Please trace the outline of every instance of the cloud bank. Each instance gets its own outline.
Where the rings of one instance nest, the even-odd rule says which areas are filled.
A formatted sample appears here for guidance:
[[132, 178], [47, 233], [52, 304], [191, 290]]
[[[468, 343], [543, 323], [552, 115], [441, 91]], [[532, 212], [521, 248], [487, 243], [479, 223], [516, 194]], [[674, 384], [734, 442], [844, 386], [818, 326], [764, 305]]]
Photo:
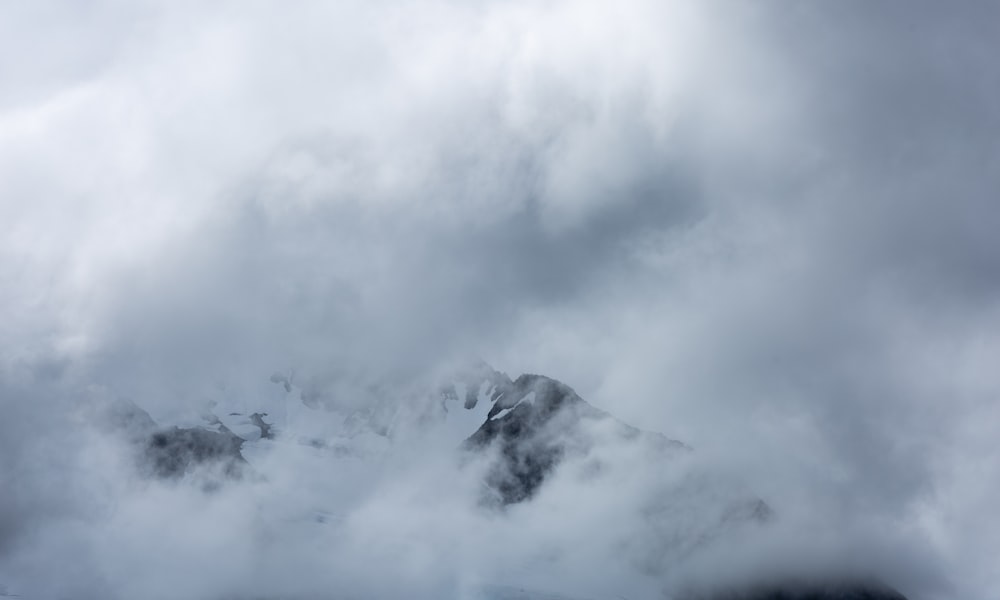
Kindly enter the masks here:
[[[298, 388], [322, 404], [365, 408], [413, 388], [457, 360], [477, 355], [508, 373], [541, 372], [566, 381], [590, 402], [628, 422], [684, 440], [713, 468], [738, 474], [786, 520], [823, 543], [874, 547], [892, 581], [914, 598], [989, 598], [998, 578], [1000, 527], [991, 522], [1000, 464], [996, 442], [1000, 242], [996, 242], [1000, 74], [994, 65], [996, 8], [987, 4], [867, 3], [544, 2], [132, 3], [103, 1], [5, 6], [0, 19], [0, 384], [0, 528], [0, 583], [30, 582], [50, 597], [231, 597], [256, 593], [314, 595], [333, 587], [355, 597], [466, 595], [466, 577], [540, 579], [541, 588], [572, 580], [566, 592], [661, 589], [607, 561], [620, 533], [638, 531], [600, 489], [553, 485], [551, 495], [580, 493], [578, 512], [547, 511], [545, 503], [496, 523], [468, 509], [477, 471], [454, 469], [449, 452], [423, 440], [420, 462], [397, 456], [381, 467], [326, 473], [307, 457], [274, 455], [269, 484], [242, 485], [208, 497], [196, 489], [136, 483], [119, 443], [91, 429], [87, 414], [109, 398], [130, 397], [163, 423], [183, 422], [221, 398], [250, 410], [278, 394], [269, 374], [294, 370]], [[306, 533], [274, 516], [306, 511], [317, 497], [351, 515], [332, 535]], [[627, 489], [624, 502], [638, 503], [656, 491]], [[546, 563], [545, 577], [523, 566]]]

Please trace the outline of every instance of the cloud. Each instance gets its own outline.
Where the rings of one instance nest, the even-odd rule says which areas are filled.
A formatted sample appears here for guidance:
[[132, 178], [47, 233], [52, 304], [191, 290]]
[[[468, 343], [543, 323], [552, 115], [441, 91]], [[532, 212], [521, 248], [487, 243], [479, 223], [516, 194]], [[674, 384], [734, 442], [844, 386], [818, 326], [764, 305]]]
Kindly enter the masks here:
[[[334, 499], [343, 490], [325, 476], [314, 482], [302, 456], [275, 456], [274, 483], [207, 498], [191, 490], [136, 485], [116, 446], [85, 427], [79, 411], [107, 397], [129, 396], [163, 422], [183, 422], [213, 402], [273, 403], [272, 371], [295, 372], [298, 387], [339, 406], [369, 406], [413, 389], [457, 359], [479, 355], [509, 373], [539, 372], [560, 378], [622, 420], [690, 442], [713, 468], [739, 474], [784, 517], [818, 540], [829, 534], [850, 547], [884, 539], [883, 566], [915, 598], [985, 598], [994, 582], [1000, 531], [987, 523], [1000, 458], [994, 447], [998, 243], [995, 236], [1000, 79], [994, 66], [993, 7], [847, 3], [793, 6], [676, 2], [303, 3], [129, 4], [109, 1], [5, 7], [0, 47], [0, 274], [3, 488], [19, 490], [0, 499], [0, 576], [28, 568], [36, 583], [56, 565], [77, 565], [46, 585], [50, 595], [82, 590], [121, 597], [161, 593], [209, 597], [298, 582], [304, 596], [334, 584], [361, 595], [392, 595], [406, 588], [455, 592], [457, 571], [540, 577], [542, 586], [605, 560], [600, 548], [633, 524], [603, 529], [582, 523], [614, 520], [612, 502], [598, 493], [568, 516], [540, 507], [501, 525], [460, 509], [469, 489], [435, 495], [421, 486], [455, 475], [447, 453], [428, 445], [428, 464], [351, 475], [360, 495], [345, 497], [347, 542], [247, 524], [303, 503], [287, 490]], [[529, 574], [513, 557], [536, 547], [576, 546], [548, 578]], [[380, 581], [384, 563], [400, 569], [399, 581]], [[604, 590], [629, 581], [608, 567]], [[148, 552], [149, 539], [162, 540], [162, 561]], [[262, 563], [289, 569], [253, 577]]]

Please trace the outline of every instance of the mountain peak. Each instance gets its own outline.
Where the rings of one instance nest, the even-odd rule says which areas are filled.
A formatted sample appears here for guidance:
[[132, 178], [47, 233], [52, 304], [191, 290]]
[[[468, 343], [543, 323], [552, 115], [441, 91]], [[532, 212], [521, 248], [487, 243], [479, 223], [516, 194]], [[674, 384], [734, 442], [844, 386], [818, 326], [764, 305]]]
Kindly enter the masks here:
[[642, 443], [651, 442], [668, 451], [687, 449], [683, 443], [629, 426], [585, 401], [569, 386], [555, 379], [540, 374], [523, 374], [508, 385], [496, 389], [492, 394], [493, 403], [486, 420], [464, 443], [466, 449], [481, 449], [494, 445], [498, 445], [500, 458], [487, 477], [488, 486], [498, 494], [495, 500], [503, 506], [531, 499], [546, 478], [567, 455], [586, 455], [598, 442], [598, 433], [609, 433], [612, 439]]

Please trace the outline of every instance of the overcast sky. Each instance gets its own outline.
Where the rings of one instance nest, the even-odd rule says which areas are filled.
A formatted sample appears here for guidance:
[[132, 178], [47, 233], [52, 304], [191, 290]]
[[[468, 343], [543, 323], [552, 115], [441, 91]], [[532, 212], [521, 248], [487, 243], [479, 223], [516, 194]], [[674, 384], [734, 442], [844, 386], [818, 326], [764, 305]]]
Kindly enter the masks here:
[[[374, 381], [403, 385], [464, 357], [480, 357], [511, 376], [537, 371], [563, 380], [589, 401], [630, 423], [677, 438], [744, 478], [779, 514], [797, 515], [887, 546], [896, 583], [915, 598], [994, 600], [1000, 579], [1000, 140], [1000, 5], [988, 2], [847, 2], [543, 1], [138, 2], [90, 0], [0, 3], [0, 469], [0, 576], [29, 562], [64, 566], [87, 554], [115, 557], [108, 538], [138, 544], [124, 529], [104, 540], [86, 528], [98, 506], [117, 491], [93, 492], [91, 477], [65, 456], [106, 451], [82, 433], [75, 414], [95, 397], [128, 396], [166, 423], [201, 409], [205, 390], [222, 382], [251, 395], [276, 371], [295, 371], [316, 388], [360, 391]], [[79, 591], [149, 597], [149, 578], [88, 572], [65, 575]], [[242, 572], [234, 559], [230, 571], [189, 589], [191, 597], [218, 592]], [[391, 499], [353, 507], [359, 515], [394, 513]], [[200, 511], [186, 495], [173, 503], [177, 517]], [[68, 519], [56, 533], [32, 524]], [[469, 551], [482, 565], [497, 556]]]

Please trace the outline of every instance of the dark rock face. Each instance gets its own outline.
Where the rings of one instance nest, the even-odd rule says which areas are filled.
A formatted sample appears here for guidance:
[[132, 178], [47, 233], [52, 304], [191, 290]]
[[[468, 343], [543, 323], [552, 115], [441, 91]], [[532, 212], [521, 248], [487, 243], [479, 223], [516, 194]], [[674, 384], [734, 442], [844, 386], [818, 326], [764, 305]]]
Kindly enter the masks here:
[[263, 417], [267, 416], [267, 413], [252, 413], [249, 418], [252, 424], [256, 426], [261, 430], [261, 439], [274, 439], [274, 434], [272, 430], [272, 425], [263, 421]]
[[493, 405], [486, 420], [464, 444], [467, 449], [480, 449], [497, 444], [501, 459], [489, 472], [486, 483], [497, 495], [498, 502], [503, 505], [520, 502], [531, 498], [549, 474], [569, 452], [585, 453], [593, 441], [588, 437], [586, 424], [610, 424], [618, 437], [628, 440], [636, 440], [642, 437], [668, 450], [680, 450], [686, 448], [682, 443], [654, 434], [644, 432], [613, 419], [610, 415], [588, 404], [568, 386], [556, 380], [541, 375], [525, 374], [513, 381], [495, 378], [496, 386], [492, 395]]
[[[504, 504], [516, 503], [531, 498], [546, 476], [563, 457], [565, 450], [560, 434], [568, 432], [581, 417], [598, 418], [598, 411], [583, 401], [572, 389], [557, 381], [537, 375], [522, 375], [516, 381], [497, 387], [493, 394], [494, 403], [485, 422], [466, 442], [467, 447], [482, 448], [496, 442], [499, 446], [501, 461], [489, 472], [487, 484], [499, 494], [500, 501]], [[523, 401], [533, 391], [535, 395], [532, 401]], [[552, 422], [557, 413], [561, 418]]]
[[225, 428], [217, 432], [198, 428], [173, 428], [154, 432], [146, 442], [143, 454], [156, 477], [173, 478], [182, 476], [192, 467], [216, 462], [222, 469], [222, 473], [228, 477], [240, 477], [246, 463], [240, 452], [244, 440]]
[[[243, 440], [217, 421], [213, 425], [217, 430], [198, 428], [160, 427], [147, 412], [128, 400], [118, 400], [105, 410], [103, 416], [103, 424], [106, 429], [123, 435], [136, 448], [136, 462], [151, 475], [162, 478], [178, 478], [199, 466], [216, 465], [224, 477], [239, 478], [247, 464], [241, 453]], [[270, 427], [257, 414], [254, 423], [270, 435]]]

